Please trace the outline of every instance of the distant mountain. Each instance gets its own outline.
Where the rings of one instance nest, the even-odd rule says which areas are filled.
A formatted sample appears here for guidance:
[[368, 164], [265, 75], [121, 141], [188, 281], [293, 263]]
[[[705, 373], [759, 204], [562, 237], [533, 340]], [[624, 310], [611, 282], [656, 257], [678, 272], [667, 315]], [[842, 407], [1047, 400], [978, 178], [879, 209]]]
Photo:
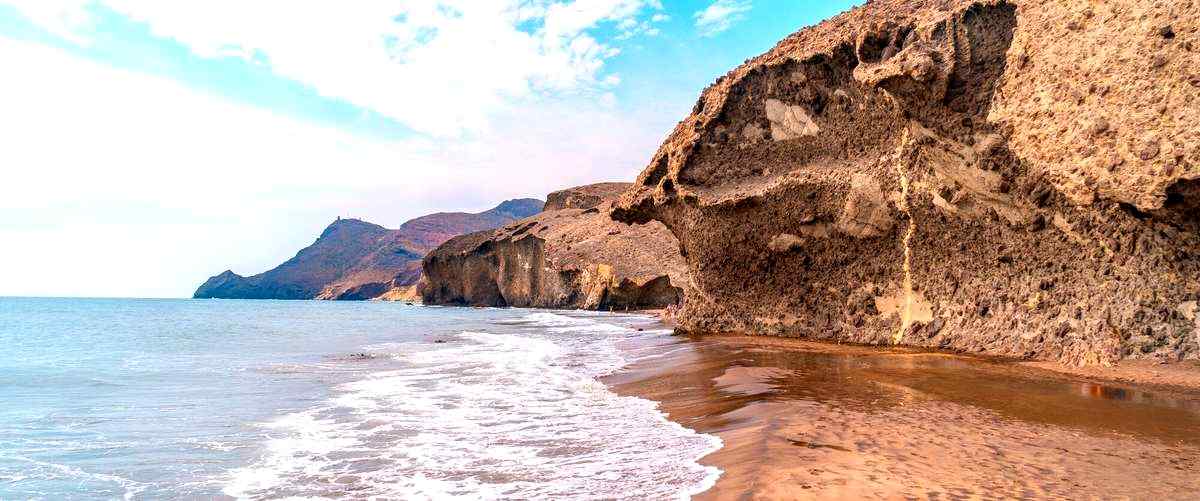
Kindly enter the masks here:
[[356, 219], [338, 219], [326, 228], [313, 244], [299, 251], [296, 256], [269, 271], [246, 278], [228, 270], [210, 278], [195, 291], [193, 298], [260, 299], [328, 299], [358, 300], [378, 297], [391, 290], [412, 285], [420, 278], [422, 256], [456, 235], [496, 228], [540, 212], [544, 203], [535, 199], [507, 200], [491, 210], [479, 213], [436, 213], [412, 219], [394, 230]]

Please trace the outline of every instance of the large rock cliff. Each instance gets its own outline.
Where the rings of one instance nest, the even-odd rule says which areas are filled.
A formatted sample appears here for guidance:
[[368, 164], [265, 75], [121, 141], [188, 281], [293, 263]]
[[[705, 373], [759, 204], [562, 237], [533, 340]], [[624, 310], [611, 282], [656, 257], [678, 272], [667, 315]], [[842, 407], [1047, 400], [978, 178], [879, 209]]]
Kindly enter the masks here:
[[660, 222], [630, 226], [613, 221], [609, 216], [614, 198], [630, 186], [626, 183], [604, 183], [555, 192], [548, 196], [544, 212], [494, 231], [484, 231], [453, 238], [425, 257], [423, 267], [426, 281], [420, 288], [425, 304], [604, 309], [636, 309], [664, 307], [678, 303], [685, 283], [684, 265], [677, 242]]
[[1125, 357], [1200, 358], [1200, 142], [1200, 1], [1108, 0], [1081, 2], [1046, 0], [877, 0], [797, 33], [723, 77], [703, 93], [690, 116], [680, 122], [612, 214], [628, 222], [662, 221], [678, 237], [692, 279], [679, 319], [683, 330], [749, 332], [874, 344], [899, 344], [1089, 364], [1106, 364]]
[[534, 199], [507, 200], [494, 208], [480, 213], [437, 213], [410, 220], [394, 230], [356, 219], [339, 219], [326, 228], [316, 241], [276, 268], [255, 276], [245, 277], [226, 271], [209, 279], [193, 295], [197, 298], [284, 299], [320, 299], [359, 300], [391, 296], [404, 297], [397, 292], [415, 284], [420, 276], [420, 261], [426, 253], [455, 235], [497, 227], [540, 211], [543, 203]]

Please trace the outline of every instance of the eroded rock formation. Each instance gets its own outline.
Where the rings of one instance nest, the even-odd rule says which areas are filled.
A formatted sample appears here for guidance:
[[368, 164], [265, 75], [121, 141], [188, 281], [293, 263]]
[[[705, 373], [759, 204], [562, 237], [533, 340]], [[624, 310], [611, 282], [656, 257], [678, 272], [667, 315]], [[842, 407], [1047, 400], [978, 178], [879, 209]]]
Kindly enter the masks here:
[[678, 237], [692, 282], [679, 318], [683, 330], [748, 332], [876, 344], [899, 344], [1101, 365], [1126, 357], [1200, 358], [1200, 327], [1195, 304], [1200, 295], [1200, 8], [1197, 0], [1064, 2], [1045, 0], [876, 0], [790, 36], [770, 51], [725, 75], [703, 93], [690, 116], [678, 125], [613, 213], [615, 219], [638, 223], [660, 220]]
[[423, 266], [426, 283], [420, 289], [425, 304], [604, 309], [639, 309], [664, 307], [678, 303], [684, 286], [684, 264], [676, 241], [660, 222], [630, 226], [613, 221], [609, 216], [614, 199], [631, 185], [627, 183], [604, 183], [555, 192], [548, 196], [545, 211], [497, 230], [479, 232], [453, 238], [426, 256]]
[[598, 206], [606, 200], [613, 199], [629, 187], [631, 183], [621, 183], [611, 182], [609, 183], [599, 183], [560, 190], [548, 194], [543, 210], [547, 211], [573, 208], [578, 209], [589, 209]]

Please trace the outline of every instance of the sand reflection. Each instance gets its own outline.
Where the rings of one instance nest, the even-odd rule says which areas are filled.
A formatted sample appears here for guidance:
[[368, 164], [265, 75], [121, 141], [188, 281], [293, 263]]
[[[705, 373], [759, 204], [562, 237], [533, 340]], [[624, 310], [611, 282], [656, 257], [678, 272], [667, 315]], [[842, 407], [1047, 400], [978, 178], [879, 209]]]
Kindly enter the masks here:
[[1166, 393], [1075, 380], [1021, 366], [948, 355], [727, 337], [698, 339], [663, 337], [646, 340], [641, 349], [659, 350], [663, 355], [609, 380], [619, 391], [659, 400], [674, 420], [700, 431], [719, 434], [727, 446], [704, 460], [726, 470], [718, 485], [701, 497], [718, 499], [877, 498], [914, 497], [1085, 497], [1180, 498], [1200, 496], [1200, 401], [1196, 395]]

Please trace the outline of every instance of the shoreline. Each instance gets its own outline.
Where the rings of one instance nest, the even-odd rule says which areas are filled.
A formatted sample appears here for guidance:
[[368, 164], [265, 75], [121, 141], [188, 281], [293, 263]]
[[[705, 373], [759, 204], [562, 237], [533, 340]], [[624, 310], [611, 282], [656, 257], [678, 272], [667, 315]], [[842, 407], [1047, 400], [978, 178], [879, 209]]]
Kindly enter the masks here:
[[[1159, 368], [1136, 364], [1098, 371], [1067, 372], [1039, 362], [1005, 360], [908, 348], [844, 345], [785, 338], [712, 334], [708, 335], [666, 335], [639, 342], [638, 351], [651, 353], [624, 371], [601, 379], [617, 393], [654, 400], [670, 420], [695, 431], [717, 436], [725, 445], [699, 462], [724, 471], [714, 486], [694, 499], [805, 499], [1000, 495], [1018, 497], [1088, 496], [1177, 497], [1184, 493], [1200, 494], [1200, 438], [1200, 389], [1193, 374], [1162, 376]], [[1121, 378], [1139, 378], [1133, 385]]]
[[[997, 364], [1009, 364], [1046, 372], [1048, 377], [1086, 379], [1092, 382], [1122, 385], [1130, 385], [1184, 394], [1193, 393], [1200, 395], [1200, 360], [1187, 360], [1172, 362], [1161, 362], [1150, 360], [1124, 359], [1111, 366], [1074, 366], [1055, 361], [1021, 359], [906, 346], [896, 346], [844, 343], [777, 336], [759, 336], [734, 333], [709, 333], [697, 334], [687, 333], [673, 336], [695, 340], [721, 340], [751, 343], [791, 350], [864, 354], [893, 354], [936, 355], [962, 358]], [[663, 324], [673, 328], [673, 324], [664, 320]]]
[[1056, 362], [1042, 361], [1018, 361], [1020, 365], [1059, 374], [1063, 376], [1088, 379], [1100, 382], [1136, 386], [1183, 393], [1200, 393], [1200, 361], [1185, 361], [1166, 363], [1160, 363], [1148, 360], [1122, 360], [1112, 367], [1092, 366], [1074, 367]]

